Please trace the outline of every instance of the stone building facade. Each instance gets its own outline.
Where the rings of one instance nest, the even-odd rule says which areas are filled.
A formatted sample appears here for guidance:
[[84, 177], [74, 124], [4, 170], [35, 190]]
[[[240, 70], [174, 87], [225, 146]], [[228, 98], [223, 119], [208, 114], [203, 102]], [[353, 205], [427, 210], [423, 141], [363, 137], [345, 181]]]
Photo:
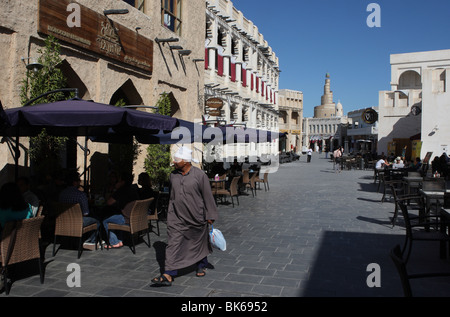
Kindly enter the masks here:
[[279, 131], [287, 134], [284, 145], [280, 139], [280, 147], [281, 151], [293, 151], [297, 152], [301, 151], [302, 145], [302, 132], [303, 110], [303, 92], [286, 89], [279, 89], [278, 107], [280, 115], [279, 120]]
[[[54, 35], [61, 44], [62, 63], [58, 65], [68, 79], [68, 87], [78, 88], [80, 98], [113, 105], [119, 99], [124, 100], [127, 105], [154, 106], [162, 93], [168, 93], [171, 100], [173, 116], [190, 121], [201, 118], [203, 111], [204, 72], [203, 67], [206, 16], [198, 12], [205, 12], [205, 0], [178, 0], [174, 1], [146, 0], [129, 0], [125, 1], [109, 0], [94, 1], [88, 0], [80, 0], [73, 4], [68, 0], [42, 0], [36, 1], [14, 0], [3, 1], [0, 16], [0, 42], [3, 51], [0, 66], [2, 79], [0, 83], [0, 100], [4, 108], [21, 107], [19, 98], [21, 82], [25, 77], [27, 70], [26, 66], [38, 57], [38, 50], [43, 47], [45, 36]], [[108, 145], [89, 142], [90, 156], [97, 152], [108, 153]], [[141, 152], [135, 165], [135, 175], [142, 171], [145, 154], [145, 147], [141, 145]], [[83, 169], [83, 152], [77, 148], [76, 168]], [[0, 158], [2, 167], [7, 163], [13, 163], [11, 155], [5, 155]], [[127, 9], [127, 14], [115, 14], [104, 10]], [[20, 165], [28, 166], [27, 155], [21, 154]], [[8, 151], [4, 143], [1, 147], [2, 154]], [[145, 108], [139, 108], [143, 111], [152, 111]]]
[[[204, 47], [205, 65], [204, 75], [205, 83], [204, 97], [205, 103], [205, 111], [204, 121], [214, 125], [230, 125], [272, 131], [278, 131], [278, 92], [279, 72], [278, 58], [256, 26], [245, 17], [243, 13], [234, 7], [232, 1], [226, 0], [206, 0], [206, 37]], [[249, 155], [249, 150], [258, 152], [257, 156], [269, 152], [278, 152], [278, 142], [271, 144], [258, 144], [238, 145], [240, 155]], [[213, 98], [222, 100], [223, 104], [220, 108], [208, 108], [206, 102]]]

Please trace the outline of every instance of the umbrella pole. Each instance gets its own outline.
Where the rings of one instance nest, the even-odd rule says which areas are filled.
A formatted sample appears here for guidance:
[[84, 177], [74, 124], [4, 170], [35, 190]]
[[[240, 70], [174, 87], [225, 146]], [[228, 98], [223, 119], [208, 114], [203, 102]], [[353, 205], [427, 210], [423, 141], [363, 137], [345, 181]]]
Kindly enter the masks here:
[[87, 148], [88, 137], [86, 134], [85, 138], [85, 142], [84, 157], [84, 185], [85, 191], [89, 198], [89, 192], [90, 190], [88, 185], [87, 184]]
[[20, 154], [19, 143], [19, 136], [17, 133], [16, 138], [16, 142], [14, 152], [15, 170], [15, 182], [17, 182], [19, 175], [19, 166], [18, 168]]

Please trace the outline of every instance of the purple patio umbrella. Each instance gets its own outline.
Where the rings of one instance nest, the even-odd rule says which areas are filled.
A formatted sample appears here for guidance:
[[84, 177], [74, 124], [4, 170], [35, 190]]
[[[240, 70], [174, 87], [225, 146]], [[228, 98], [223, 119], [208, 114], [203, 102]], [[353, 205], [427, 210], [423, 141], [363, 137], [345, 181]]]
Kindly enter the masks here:
[[64, 136], [90, 136], [107, 134], [108, 129], [112, 129], [120, 135], [132, 135], [145, 133], [156, 134], [161, 130], [167, 132], [172, 130], [179, 124], [177, 119], [172, 117], [126, 108], [119, 107], [78, 99], [71, 99], [69, 100], [16, 108], [6, 109], [2, 115], [3, 121], [7, 121], [3, 126], [2, 135], [11, 136], [37, 136], [44, 127], [49, 135]]
[[[45, 127], [47, 134], [57, 136], [85, 136], [87, 149], [87, 138], [95, 136], [101, 138], [106, 136], [109, 140], [113, 134], [119, 139], [118, 143], [131, 142], [134, 135], [139, 140], [140, 136], [171, 131], [180, 124], [177, 118], [126, 108], [77, 99], [69, 100], [23, 107], [13, 108], [4, 110], [0, 106], [0, 135], [15, 138], [16, 149], [19, 145], [19, 136], [37, 136]], [[15, 157], [16, 169], [15, 176], [18, 176], [18, 157], [16, 153]], [[87, 152], [85, 149], [85, 169], [86, 163]]]

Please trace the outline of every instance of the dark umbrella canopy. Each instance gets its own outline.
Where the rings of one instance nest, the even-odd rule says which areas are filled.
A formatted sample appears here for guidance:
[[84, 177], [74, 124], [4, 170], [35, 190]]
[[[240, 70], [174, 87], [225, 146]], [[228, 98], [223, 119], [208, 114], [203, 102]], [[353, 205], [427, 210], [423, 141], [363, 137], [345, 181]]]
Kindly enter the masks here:
[[36, 136], [44, 127], [49, 135], [70, 136], [83, 136], [102, 135], [107, 134], [109, 129], [113, 129], [118, 134], [127, 134], [131, 135], [143, 133], [158, 133], [160, 130], [165, 131], [170, 131], [178, 125], [178, 120], [172, 117], [160, 115], [132, 109], [119, 107], [77, 99], [69, 100], [31, 106], [14, 108], [5, 110], [3, 114], [3, 121], [8, 121], [2, 131], [2, 135], [15, 136]]

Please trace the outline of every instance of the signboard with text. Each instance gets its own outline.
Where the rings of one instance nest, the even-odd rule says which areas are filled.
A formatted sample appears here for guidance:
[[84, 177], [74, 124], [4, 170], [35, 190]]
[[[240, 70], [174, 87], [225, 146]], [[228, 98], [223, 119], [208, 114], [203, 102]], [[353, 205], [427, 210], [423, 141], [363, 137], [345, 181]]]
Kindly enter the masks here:
[[71, 3], [67, 0], [40, 0], [38, 12], [38, 32], [53, 36], [58, 39], [77, 46], [152, 73], [153, 61], [153, 41], [139, 34], [135, 31], [127, 28], [113, 21], [106, 16], [78, 4], [80, 22], [80, 26], [69, 26], [67, 20], [71, 12], [66, 10]]

